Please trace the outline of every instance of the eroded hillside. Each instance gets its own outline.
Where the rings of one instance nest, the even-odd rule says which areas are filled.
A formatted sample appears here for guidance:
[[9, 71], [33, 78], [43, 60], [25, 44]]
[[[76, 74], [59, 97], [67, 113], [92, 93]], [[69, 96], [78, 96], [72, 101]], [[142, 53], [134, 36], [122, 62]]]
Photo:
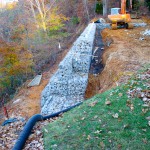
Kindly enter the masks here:
[[[150, 31], [150, 25], [148, 21], [147, 26], [141, 27], [137, 27], [131, 30], [122, 29], [114, 30], [106, 29], [102, 31], [102, 35], [104, 44], [105, 44], [105, 48], [104, 52], [102, 56], [102, 61], [104, 65], [104, 70], [97, 76], [89, 75], [89, 84], [86, 93], [86, 97], [88, 98], [98, 93], [101, 93], [111, 88], [119, 85], [126, 82], [128, 78], [136, 72], [146, 64], [149, 63], [150, 58], [149, 53], [150, 55], [150, 46], [149, 42], [150, 40], [150, 36], [143, 35], [143, 33], [146, 29]], [[13, 100], [6, 105], [8, 112], [10, 118], [21, 116], [27, 119], [33, 115], [33, 114], [40, 113], [40, 101], [41, 93], [44, 88], [47, 84], [50, 78], [56, 71], [59, 63], [65, 56], [69, 49], [68, 49], [58, 57], [57, 62], [49, 71], [43, 73], [42, 81], [40, 85], [36, 87], [27, 88], [28, 81], [19, 89]], [[1, 121], [5, 119], [2, 110], [1, 112], [2, 116]], [[35, 141], [35, 136], [29, 139]], [[137, 22], [144, 22], [141, 20], [134, 20]], [[41, 138], [41, 132], [40, 135]]]
[[[96, 94], [97, 93], [101, 93], [109, 89], [127, 81], [128, 78], [138, 70], [145, 64], [149, 63], [150, 59], [150, 46], [149, 42], [150, 40], [150, 36], [143, 35], [144, 31], [146, 30], [150, 30], [150, 25], [148, 21], [147, 20], [148, 25], [144, 27], [135, 27], [135, 28], [131, 30], [123, 29], [114, 30], [108, 29], [103, 30], [101, 34], [102, 34], [103, 40], [105, 45], [105, 49], [102, 58], [104, 66], [105, 66], [103, 71], [102, 71], [100, 75], [96, 76], [90, 75], [89, 81], [89, 85], [86, 93], [88, 98]], [[132, 21], [141, 23], [144, 21], [142, 20], [134, 20]]]

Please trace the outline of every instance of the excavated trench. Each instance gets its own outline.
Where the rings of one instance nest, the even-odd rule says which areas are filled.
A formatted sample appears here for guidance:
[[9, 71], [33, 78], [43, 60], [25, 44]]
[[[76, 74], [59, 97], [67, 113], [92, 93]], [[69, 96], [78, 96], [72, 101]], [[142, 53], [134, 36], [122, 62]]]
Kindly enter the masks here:
[[97, 23], [95, 36], [94, 43], [93, 52], [93, 56], [91, 62], [89, 74], [88, 84], [85, 95], [85, 99], [87, 99], [93, 96], [98, 93], [98, 92], [100, 89], [100, 80], [99, 76], [102, 71], [104, 67], [103, 63], [102, 62], [102, 56], [104, 49], [104, 45], [101, 33], [102, 29], [100, 27], [98, 23]]
[[[57, 93], [54, 93], [53, 96], [56, 103], [56, 98], [55, 94], [65, 94], [66, 90], [67, 89], [60, 89], [60, 80], [54, 80], [54, 78], [61, 79], [62, 79], [64, 75], [68, 75], [65, 79], [68, 79], [68, 76], [73, 78], [74, 80], [71, 79], [71, 83], [75, 82], [76, 80], [76, 93], [74, 94], [79, 94], [79, 90], [81, 92], [82, 89], [82, 95], [78, 95], [82, 98], [83, 92], [85, 93], [84, 86], [81, 90], [81, 88], [77, 89], [77, 86], [81, 86], [79, 80], [80, 78], [85, 80], [87, 80], [88, 78], [88, 70], [90, 66], [89, 76], [89, 81], [94, 80], [91, 91], [95, 91], [93, 87], [94, 86], [95, 88], [99, 87], [97, 79], [99, 79], [98, 77], [103, 68], [102, 60], [101, 59], [102, 53], [104, 49], [104, 45], [102, 39], [101, 33], [101, 29], [91, 24], [87, 29], [76, 42], [70, 51], [64, 59], [60, 64], [59, 66], [59, 70], [57, 72], [50, 81], [48, 85], [46, 87], [43, 93], [42, 101], [41, 105], [42, 107], [45, 103], [46, 104], [48, 109], [45, 110], [45, 106], [43, 107], [42, 112], [45, 115], [50, 109], [49, 104], [51, 107], [52, 100], [52, 96], [50, 97], [49, 94], [52, 95], [50, 92], [49, 88], [52, 86]], [[20, 135], [15, 145], [14, 146], [13, 150], [17, 150], [22, 149], [25, 143], [25, 142], [29, 135], [33, 127], [37, 121], [40, 121], [57, 116], [61, 113], [69, 110], [81, 104], [82, 103], [76, 102], [76, 104], [66, 108], [62, 104], [60, 105], [64, 108], [59, 108], [59, 110], [56, 106], [56, 113], [51, 113], [51, 115], [42, 116], [41, 114], [37, 114], [30, 118], [26, 124], [26, 125]], [[79, 56], [83, 58], [82, 59], [78, 59], [77, 60], [75, 56], [72, 56], [72, 52], [77, 52], [80, 51]], [[73, 90], [75, 89], [70, 89], [75, 86], [71, 84], [70, 85], [69, 90], [75, 91]], [[85, 81], [81, 83], [85, 86], [87, 85], [87, 81]], [[71, 60], [71, 66], [69, 63], [66, 68], [66, 61], [67, 63]], [[58, 100], [59, 100], [65, 97], [63, 96], [59, 98], [57, 95]], [[90, 59], [92, 53], [92, 57], [91, 66], [90, 63]], [[87, 41], [87, 37], [91, 34], [91, 39], [90, 37]], [[72, 71], [72, 69], [74, 74], [71, 73], [73, 72], [70, 72], [66, 74], [67, 71]], [[92, 27], [96, 29], [96, 33], [95, 33], [95, 29], [91, 31]], [[93, 55], [92, 52], [92, 46], [94, 42], [93, 51]], [[58, 88], [55, 82], [59, 82]], [[82, 74], [82, 77], [79, 77], [79, 73]], [[90, 85], [89, 83], [87, 90], [89, 90]], [[72, 60], [73, 60], [75, 59], [75, 61], [73, 64]], [[82, 63], [84, 59], [85, 59], [85, 63]], [[60, 71], [64, 70], [64, 69], [66, 70], [60, 73]], [[70, 59], [70, 57], [73, 57], [74, 59]], [[62, 84], [63, 86], [63, 84], [65, 80], [63, 80]], [[80, 52], [84, 49], [83, 53]], [[77, 78], [75, 75], [78, 73]], [[66, 98], [65, 101], [61, 101], [66, 103]], [[47, 106], [47, 102], [44, 101], [47, 100], [48, 104]], [[48, 101], [48, 97], [49, 98], [51, 99]], [[81, 66], [84, 64], [86, 66]], [[95, 39], [94, 40], [94, 35], [95, 35]], [[53, 89], [50, 91], [53, 92]], [[60, 91], [62, 92], [64, 93], [60, 93]], [[71, 98], [71, 94], [69, 98]], [[77, 69], [79, 70], [74, 70]]]
[[[106, 77], [106, 73], [108, 74], [107, 70], [108, 71], [111, 71], [106, 67], [104, 68], [104, 66], [102, 62], [102, 56], [104, 49], [104, 45], [111, 45], [109, 44], [113, 41], [110, 39], [108, 41], [104, 41], [106, 40], [106, 38], [103, 32], [102, 36], [101, 33], [102, 29], [97, 25], [96, 33], [95, 35], [93, 51], [93, 55], [90, 68], [89, 75], [89, 79], [87, 89], [85, 95], [86, 98], [90, 98], [91, 97], [99, 92], [100, 88], [105, 85], [104, 83], [102, 86], [100, 86], [100, 79], [102, 80], [101, 76], [103, 73]], [[36, 115], [32, 117], [26, 125], [26, 127], [22, 133], [15, 146], [17, 146], [18, 148], [18, 150], [20, 150], [20, 143], [23, 148], [25, 141], [28, 137], [31, 132], [32, 127], [33, 127], [36, 122], [36, 121], [40, 121], [44, 119], [47, 119], [51, 117], [58, 116], [60, 113], [65, 112], [83, 103], [76, 103], [78, 104], [74, 105], [73, 106], [66, 109], [60, 111], [51, 115], [46, 116], [44, 117], [40, 115]], [[107, 56], [104, 60], [103, 58], [103, 62], [106, 63], [108, 57]], [[86, 56], [85, 53], [83, 53], [81, 57]], [[17, 148], [15, 147], [14, 146], [13, 150], [17, 150]], [[109, 78], [104, 77], [107, 82], [107, 80]], [[110, 79], [108, 82], [111, 80], [112, 80], [112, 75]], [[75, 58], [75, 65], [77, 60]], [[82, 48], [82, 44], [77, 46], [81, 46]], [[90, 55], [89, 54], [87, 56], [92, 56]], [[89, 31], [89, 35], [91, 34]], [[116, 66], [116, 62], [115, 60], [115, 64]], [[113, 66], [111, 68], [115, 69], [113, 67]], [[118, 71], [118, 67], [117, 65], [117, 69]], [[83, 49], [85, 49], [84, 46]], [[81, 66], [81, 64], [78, 65]], [[103, 57], [105, 54], [104, 52], [104, 54]], [[61, 66], [62, 68], [62, 63]], [[87, 35], [86, 37], [88, 37]], [[76, 68], [78, 68], [77, 66]], [[104, 69], [104, 71], [102, 70]], [[105, 71], [106, 69], [107, 71]], [[106, 34], [107, 36], [107, 33]], [[84, 38], [85, 40], [85, 37]], [[119, 65], [119, 62], [118, 63]], [[116, 73], [115, 74], [116, 76]], [[83, 76], [82, 77], [83, 79]]]
[[101, 30], [98, 26], [97, 24], [97, 26], [95, 36], [93, 51], [93, 56], [91, 62], [90, 70], [89, 73], [95, 75], [99, 74], [103, 69], [103, 67], [104, 67], [102, 63], [102, 59], [101, 59], [104, 48], [104, 44], [103, 43], [101, 34]]
[[[41, 100], [41, 114], [46, 115], [57, 112], [84, 100], [84, 97], [86, 89], [88, 82], [88, 77], [91, 60], [92, 55], [92, 51], [94, 44], [94, 40], [95, 36], [96, 26], [94, 23], [90, 23], [85, 29], [83, 32], [74, 43], [70, 50], [65, 57], [61, 62], [58, 67], [58, 69], [54, 75], [51, 78], [49, 82], [45, 88], [42, 93]], [[97, 61], [97, 58], [92, 60]], [[98, 51], [95, 51], [96, 55]], [[94, 68], [96, 68], [95, 65]]]

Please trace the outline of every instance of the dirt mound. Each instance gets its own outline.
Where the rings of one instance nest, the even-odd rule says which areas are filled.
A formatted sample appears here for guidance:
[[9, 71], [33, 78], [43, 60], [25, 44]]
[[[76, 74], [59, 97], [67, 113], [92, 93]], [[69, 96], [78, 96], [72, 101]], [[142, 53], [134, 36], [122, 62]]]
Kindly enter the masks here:
[[[89, 75], [89, 82], [88, 87], [86, 93], [86, 98], [89, 98], [97, 93], [101, 93], [126, 81], [133, 74], [145, 64], [150, 62], [150, 57], [150, 36], [145, 36], [140, 34], [147, 29], [150, 29], [150, 23], [148, 19], [146, 21], [148, 25], [145, 27], [141, 27], [135, 28], [131, 30], [122, 29], [114, 30], [106, 29], [101, 32], [105, 46], [105, 50], [104, 50], [102, 59], [105, 67], [101, 74], [96, 76]], [[41, 92], [48, 82], [50, 78], [56, 70], [59, 63], [63, 58], [66, 54], [67, 50], [62, 54], [60, 55], [56, 64], [47, 72], [43, 73], [43, 77], [40, 86], [28, 88], [26, 86], [22, 86], [18, 93], [14, 98], [12, 102], [11, 100], [6, 106], [11, 117], [18, 115], [23, 117], [28, 118], [33, 115], [40, 112], [40, 100]], [[4, 119], [2, 109], [0, 115], [1, 119], [1, 123]], [[17, 103], [12, 103], [17, 100]], [[29, 83], [29, 82], [25, 84], [27, 85]]]
[[86, 94], [86, 98], [88, 98], [96, 94], [97, 93], [101, 93], [109, 89], [127, 81], [129, 77], [142, 67], [145, 64], [149, 63], [150, 59], [150, 43], [150, 36], [146, 36], [142, 35], [142, 32], [150, 28], [150, 24], [148, 24], [148, 25], [144, 27], [140, 27], [129, 30], [125, 29], [112, 30], [110, 29], [104, 29], [101, 34], [102, 34], [104, 45], [105, 43], [105, 49], [102, 58], [104, 66], [105, 66], [103, 71], [102, 71], [100, 75], [96, 76], [90, 75], [89, 78], [89, 83]]
[[[27, 119], [33, 115], [39, 113], [40, 113], [40, 105], [41, 93], [44, 88], [48, 83], [50, 78], [56, 71], [59, 63], [64, 57], [68, 51], [67, 49], [59, 55], [55, 64], [53, 67], [51, 67], [49, 71], [43, 73], [42, 75], [42, 79], [40, 85], [38, 86], [28, 88], [27, 86], [30, 81], [28, 81], [21, 87], [20, 88], [14, 98], [6, 104], [6, 106], [8, 113], [9, 117], [12, 118], [17, 116], [21, 116]], [[3, 109], [1, 109], [0, 114], [0, 123], [2, 123], [5, 119], [3, 112]], [[48, 65], [47, 67], [49, 67]]]

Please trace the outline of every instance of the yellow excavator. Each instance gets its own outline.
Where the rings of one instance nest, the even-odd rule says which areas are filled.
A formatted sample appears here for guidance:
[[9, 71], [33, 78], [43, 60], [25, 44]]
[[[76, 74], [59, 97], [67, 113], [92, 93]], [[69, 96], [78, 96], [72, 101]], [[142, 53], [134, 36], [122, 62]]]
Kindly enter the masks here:
[[111, 26], [113, 30], [116, 30], [118, 27], [123, 28], [131, 29], [133, 28], [133, 24], [131, 22], [131, 18], [130, 13], [129, 15], [126, 11], [126, 0], [121, 0], [121, 8], [111, 8], [111, 13], [112, 14], [108, 15], [108, 19], [111, 23]]

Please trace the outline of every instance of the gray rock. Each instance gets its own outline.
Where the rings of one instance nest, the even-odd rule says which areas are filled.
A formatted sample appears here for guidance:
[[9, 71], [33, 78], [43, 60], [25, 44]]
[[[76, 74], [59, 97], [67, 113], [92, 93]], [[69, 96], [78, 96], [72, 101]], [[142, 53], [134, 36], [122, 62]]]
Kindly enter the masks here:
[[144, 23], [133, 23], [134, 27], [145, 27], [147, 24], [143, 22]]
[[101, 29], [102, 30], [106, 28], [111, 28], [111, 24], [109, 23], [97, 23], [97, 27]]
[[92, 53], [92, 50], [95, 36], [96, 26], [96, 25], [92, 23], [87, 26], [87, 27], [80, 36], [74, 43], [72, 47], [66, 56], [59, 65], [58, 69], [54, 75], [53, 75], [48, 84], [45, 88], [42, 93], [41, 100], [41, 112], [44, 116], [45, 115], [51, 114], [57, 112], [74, 105], [84, 100], [84, 96], [85, 92], [88, 82], [88, 74], [90, 66]]
[[146, 29], [142, 34], [146, 36], [150, 36], [150, 30], [148, 29]]

